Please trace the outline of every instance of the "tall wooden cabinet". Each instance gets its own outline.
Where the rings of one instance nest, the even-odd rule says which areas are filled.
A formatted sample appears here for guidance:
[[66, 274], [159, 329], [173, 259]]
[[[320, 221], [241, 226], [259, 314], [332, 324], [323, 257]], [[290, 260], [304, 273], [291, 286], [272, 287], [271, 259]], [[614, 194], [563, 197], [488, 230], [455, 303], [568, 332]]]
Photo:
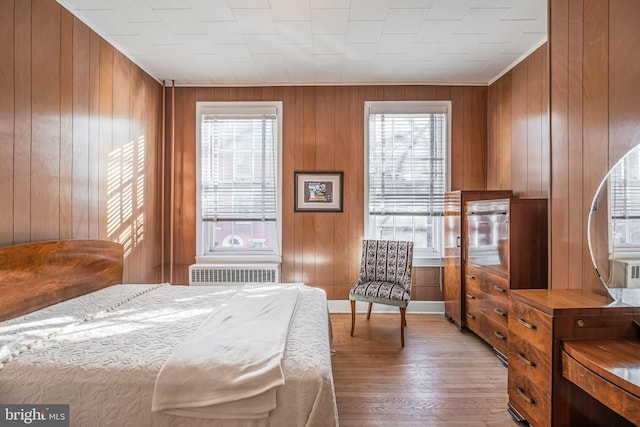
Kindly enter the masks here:
[[465, 239], [463, 250], [464, 277], [461, 284], [463, 323], [469, 329], [493, 347], [501, 360], [507, 363], [509, 329], [508, 325], [509, 309], [508, 295], [511, 289], [547, 288], [547, 238], [547, 199], [520, 199], [512, 197], [497, 199], [471, 200], [464, 203], [464, 231]]
[[464, 253], [466, 246], [466, 232], [463, 206], [469, 201], [505, 198], [512, 198], [512, 190], [497, 190], [495, 191], [453, 191], [445, 194], [444, 240], [444, 283], [443, 292], [445, 311], [445, 317], [454, 323], [459, 329], [466, 328], [467, 324], [463, 309], [464, 301], [463, 285], [465, 276]]

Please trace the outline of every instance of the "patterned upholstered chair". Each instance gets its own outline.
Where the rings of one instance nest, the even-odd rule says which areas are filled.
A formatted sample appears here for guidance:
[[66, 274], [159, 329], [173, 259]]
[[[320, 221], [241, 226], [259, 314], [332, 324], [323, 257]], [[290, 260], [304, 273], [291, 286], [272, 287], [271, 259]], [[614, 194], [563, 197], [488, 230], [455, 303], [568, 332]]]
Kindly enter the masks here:
[[370, 318], [372, 303], [386, 304], [399, 307], [401, 316], [401, 343], [404, 348], [404, 328], [406, 324], [406, 308], [410, 300], [412, 280], [413, 241], [363, 240], [362, 257], [359, 279], [349, 294], [352, 318], [351, 336], [354, 336], [356, 301], [368, 302], [367, 320]]

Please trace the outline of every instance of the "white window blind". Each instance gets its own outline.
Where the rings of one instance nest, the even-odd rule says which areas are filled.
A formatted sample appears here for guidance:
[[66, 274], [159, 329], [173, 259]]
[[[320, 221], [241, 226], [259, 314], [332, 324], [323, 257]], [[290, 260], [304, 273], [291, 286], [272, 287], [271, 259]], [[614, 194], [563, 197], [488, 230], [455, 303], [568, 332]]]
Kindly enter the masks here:
[[399, 112], [385, 113], [377, 113], [372, 109], [369, 116], [369, 215], [443, 216], [444, 194], [447, 187], [447, 168], [448, 128], [446, 111], [412, 114]]
[[246, 113], [203, 112], [201, 123], [201, 205], [203, 221], [277, 221], [277, 187], [278, 183], [277, 166], [277, 114], [275, 108], [261, 108], [265, 111]]
[[640, 151], [636, 150], [624, 158], [612, 171], [610, 178], [610, 187], [611, 195], [610, 199], [611, 207], [611, 216], [615, 219], [640, 219]]

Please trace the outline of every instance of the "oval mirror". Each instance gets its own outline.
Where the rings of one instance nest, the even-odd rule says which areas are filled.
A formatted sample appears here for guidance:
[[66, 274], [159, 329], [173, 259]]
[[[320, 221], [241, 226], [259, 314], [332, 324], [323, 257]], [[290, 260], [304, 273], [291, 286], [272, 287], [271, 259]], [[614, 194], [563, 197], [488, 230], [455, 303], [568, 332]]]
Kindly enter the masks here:
[[620, 301], [621, 289], [640, 288], [640, 144], [632, 149], [611, 168], [596, 191], [588, 217], [588, 243], [592, 261], [599, 277], [611, 297], [616, 300]]

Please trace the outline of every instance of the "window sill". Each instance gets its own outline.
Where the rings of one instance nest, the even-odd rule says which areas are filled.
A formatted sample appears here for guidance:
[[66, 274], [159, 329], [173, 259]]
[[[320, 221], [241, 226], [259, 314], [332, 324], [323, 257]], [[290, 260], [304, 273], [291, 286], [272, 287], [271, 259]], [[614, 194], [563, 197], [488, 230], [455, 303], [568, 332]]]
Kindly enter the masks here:
[[196, 256], [196, 263], [201, 264], [251, 264], [270, 263], [281, 264], [281, 257], [274, 255], [243, 255], [235, 254], [233, 255], [216, 255]]
[[418, 258], [414, 256], [412, 267], [443, 267], [444, 264], [444, 260], [442, 258], [438, 258], [424, 257]]

